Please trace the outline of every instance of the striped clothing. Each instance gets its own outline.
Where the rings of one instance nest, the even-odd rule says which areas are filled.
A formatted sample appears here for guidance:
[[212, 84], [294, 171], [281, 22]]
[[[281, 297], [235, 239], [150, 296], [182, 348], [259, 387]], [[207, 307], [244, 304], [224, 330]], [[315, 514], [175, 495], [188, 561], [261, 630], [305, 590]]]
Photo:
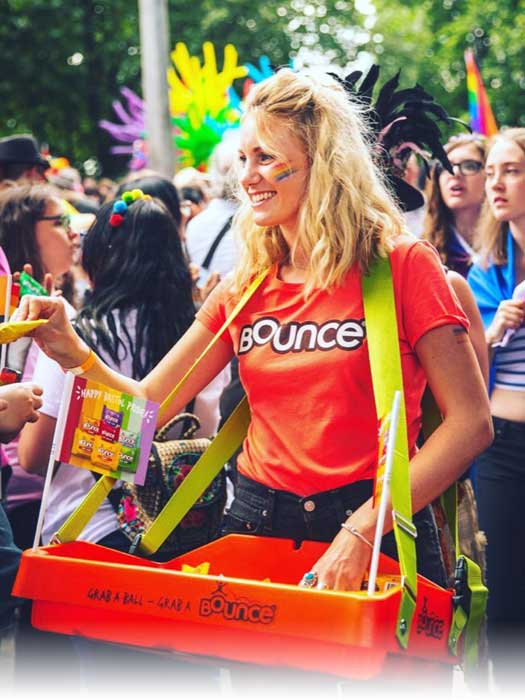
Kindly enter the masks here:
[[494, 359], [495, 378], [494, 383], [495, 387], [519, 391], [525, 391], [525, 327], [522, 326], [514, 333], [505, 347], [499, 348]]

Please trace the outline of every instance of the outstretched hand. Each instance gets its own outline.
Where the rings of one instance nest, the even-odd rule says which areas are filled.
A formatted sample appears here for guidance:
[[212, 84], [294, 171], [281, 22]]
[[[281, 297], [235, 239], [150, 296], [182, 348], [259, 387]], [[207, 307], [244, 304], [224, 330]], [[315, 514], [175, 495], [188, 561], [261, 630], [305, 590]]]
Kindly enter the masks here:
[[41, 397], [43, 393], [42, 388], [30, 382], [24, 382], [0, 387], [0, 436], [3, 441], [9, 441], [18, 433], [27, 422], [36, 422], [39, 417], [38, 410], [42, 405], [42, 401]]

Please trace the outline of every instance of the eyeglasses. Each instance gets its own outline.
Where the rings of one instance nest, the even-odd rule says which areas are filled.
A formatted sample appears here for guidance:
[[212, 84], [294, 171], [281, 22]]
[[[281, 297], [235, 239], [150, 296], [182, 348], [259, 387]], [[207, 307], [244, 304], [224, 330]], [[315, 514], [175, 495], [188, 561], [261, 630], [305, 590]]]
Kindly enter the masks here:
[[[452, 167], [454, 174], [457, 174], [457, 170], [461, 174], [465, 176], [471, 176], [476, 174], [480, 172], [483, 167], [483, 163], [479, 161], [470, 159], [455, 163], [450, 163]], [[439, 175], [444, 171], [444, 167], [439, 162], [436, 167], [437, 173]]]
[[69, 230], [71, 223], [71, 216], [67, 212], [63, 214], [54, 216], [41, 216], [36, 219], [39, 221], [53, 221], [57, 225], [61, 226], [67, 230]]

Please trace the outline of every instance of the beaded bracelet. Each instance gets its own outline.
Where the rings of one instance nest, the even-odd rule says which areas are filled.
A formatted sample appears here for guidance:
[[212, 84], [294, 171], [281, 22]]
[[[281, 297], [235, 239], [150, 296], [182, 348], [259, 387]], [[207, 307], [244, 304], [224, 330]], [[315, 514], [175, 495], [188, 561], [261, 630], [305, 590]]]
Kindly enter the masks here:
[[345, 529], [371, 548], [373, 549], [373, 544], [360, 532], [353, 526], [344, 522], [341, 524], [341, 528]]

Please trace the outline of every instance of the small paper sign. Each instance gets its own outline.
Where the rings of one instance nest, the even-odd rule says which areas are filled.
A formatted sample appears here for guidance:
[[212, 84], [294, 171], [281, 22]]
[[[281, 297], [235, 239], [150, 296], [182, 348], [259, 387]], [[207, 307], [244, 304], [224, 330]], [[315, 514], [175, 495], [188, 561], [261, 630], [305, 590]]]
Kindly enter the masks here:
[[156, 423], [159, 404], [121, 392], [85, 378], [67, 374], [62, 401], [67, 404], [65, 419], [60, 433], [57, 437], [56, 459], [67, 464], [140, 485], [144, 484]]

